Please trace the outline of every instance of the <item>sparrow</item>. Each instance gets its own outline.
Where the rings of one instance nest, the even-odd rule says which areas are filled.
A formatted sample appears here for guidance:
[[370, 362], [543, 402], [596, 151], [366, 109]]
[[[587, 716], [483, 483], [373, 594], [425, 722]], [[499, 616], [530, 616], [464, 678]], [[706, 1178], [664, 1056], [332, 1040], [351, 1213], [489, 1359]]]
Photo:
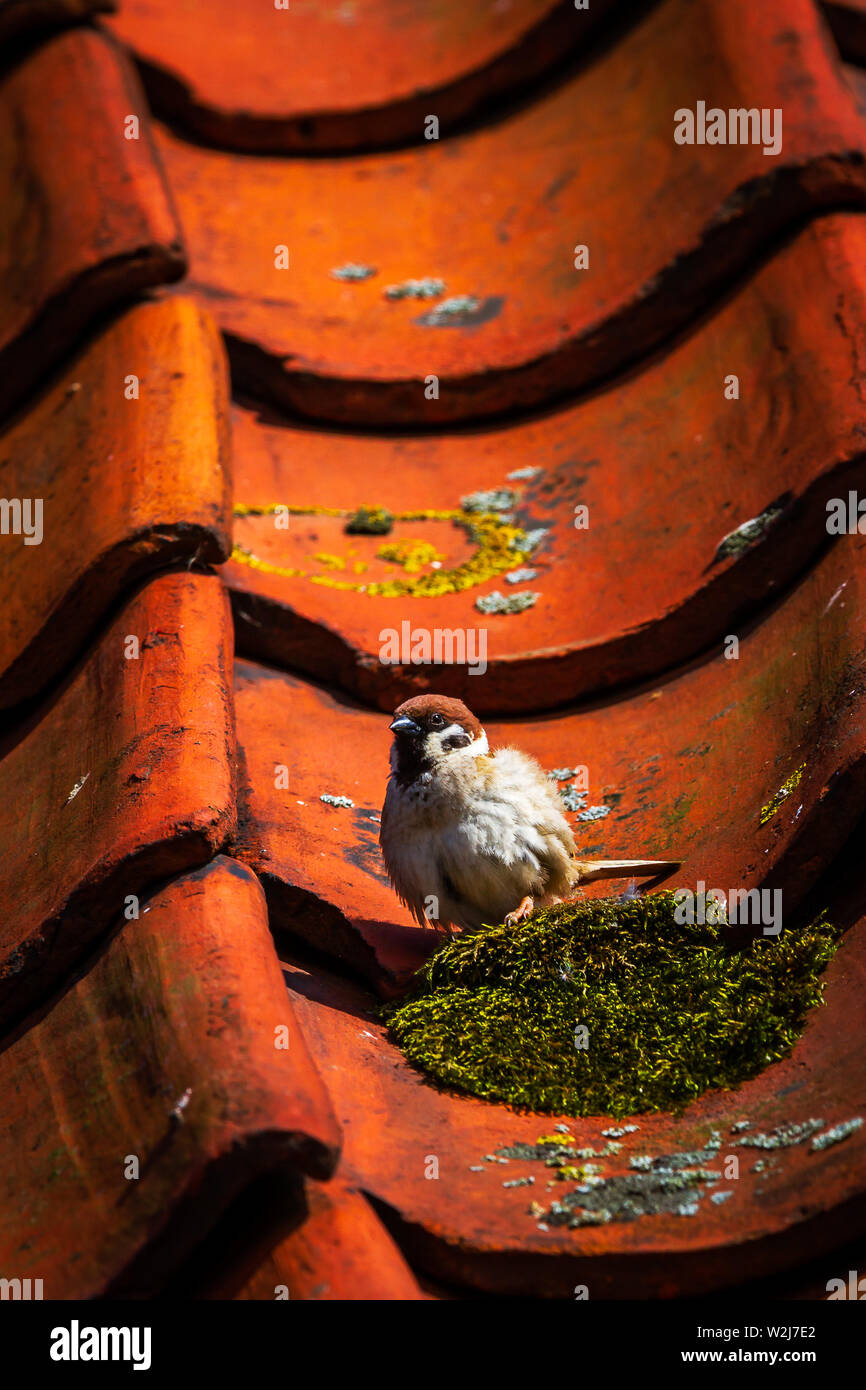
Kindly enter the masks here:
[[536, 909], [554, 904], [572, 895], [579, 884], [594, 879], [628, 876], [661, 876], [679, 867], [677, 860], [577, 860], [573, 833], [563, 813], [560, 796], [538, 763], [515, 747], [501, 747], [491, 754], [484, 728], [461, 700], [429, 693], [409, 699], [396, 708], [390, 728], [394, 736], [390, 757], [390, 775], [381, 817], [380, 844], [393, 890], [421, 924], [471, 932], [485, 923], [518, 924]]

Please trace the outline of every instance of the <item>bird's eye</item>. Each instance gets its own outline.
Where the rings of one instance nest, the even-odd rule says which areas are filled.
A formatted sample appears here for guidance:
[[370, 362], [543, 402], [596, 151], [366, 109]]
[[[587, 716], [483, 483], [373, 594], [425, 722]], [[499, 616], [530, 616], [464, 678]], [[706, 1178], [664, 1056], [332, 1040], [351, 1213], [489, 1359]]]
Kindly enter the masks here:
[[443, 716], [437, 713], [433, 713], [430, 718], [430, 722], [431, 728], [438, 729], [444, 727], [445, 722]]

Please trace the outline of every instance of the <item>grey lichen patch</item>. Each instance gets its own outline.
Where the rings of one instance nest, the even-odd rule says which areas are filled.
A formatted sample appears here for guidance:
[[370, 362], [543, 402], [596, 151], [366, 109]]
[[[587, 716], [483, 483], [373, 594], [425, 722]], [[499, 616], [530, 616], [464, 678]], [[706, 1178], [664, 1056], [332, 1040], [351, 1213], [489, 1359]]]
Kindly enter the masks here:
[[711, 1202], [716, 1205], [721, 1205], [733, 1196], [733, 1190], [724, 1190], [715, 1192], [710, 1195]]
[[480, 612], [490, 615], [511, 615], [520, 613], [535, 605], [541, 595], [537, 592], [527, 590], [507, 596], [495, 589], [491, 594], [478, 597], [475, 602], [475, 606]]
[[509, 1180], [504, 1181], [502, 1185], [505, 1188], [513, 1188], [526, 1186], [534, 1184], [535, 1180], [534, 1176], [529, 1175]]
[[354, 807], [354, 802], [348, 797], [325, 793], [320, 795], [319, 800], [333, 807], [346, 808]]
[[515, 481], [530, 480], [542, 474], [544, 470], [540, 467], [534, 466], [528, 466], [523, 468], [517, 469], [507, 474], [508, 481]]
[[437, 298], [445, 292], [446, 284], [442, 279], [435, 277], [423, 277], [416, 279], [408, 279], [402, 282], [386, 286], [383, 292], [384, 296], [390, 300], [415, 299], [428, 300]]
[[586, 804], [586, 795], [578, 792], [573, 785], [558, 788], [565, 809], [571, 812], [581, 812]]
[[802, 1122], [785, 1124], [777, 1126], [769, 1133], [759, 1133], [745, 1136], [738, 1141], [738, 1146], [772, 1150], [794, 1146], [809, 1138], [824, 1127], [825, 1120], [812, 1118]]
[[743, 1132], [751, 1127], [751, 1122], [747, 1120], [742, 1120], [732, 1124], [730, 1132], [733, 1134]]
[[493, 295], [480, 299], [471, 295], [458, 295], [445, 300], [415, 320], [420, 326], [431, 328], [470, 328], [479, 327], [495, 318], [500, 314], [505, 303], [505, 296]]
[[575, 768], [562, 768], [552, 769], [547, 775], [549, 779], [558, 782], [568, 781], [573, 777], [578, 775], [581, 769], [577, 767]]
[[784, 511], [784, 507], [779, 503], [774, 503], [758, 516], [743, 523], [725, 536], [719, 544], [714, 559], [718, 561], [740, 555], [765, 536]]
[[[684, 1169], [700, 1168], [702, 1164], [713, 1161], [722, 1145], [722, 1138], [718, 1131], [713, 1131], [704, 1148], [659, 1156], [643, 1155], [633, 1156], [630, 1160], [630, 1166], [639, 1171], [674, 1171]], [[708, 1176], [708, 1180], [718, 1180], [722, 1175], [712, 1170], [699, 1169]]]
[[821, 1151], [843, 1141], [863, 1125], [863, 1117], [856, 1117], [839, 1124], [812, 1139], [811, 1151]]
[[578, 819], [583, 822], [594, 822], [606, 818], [610, 813], [612, 809], [610, 805], [588, 806], [578, 814]]
[[603, 1137], [607, 1137], [613, 1139], [618, 1139], [628, 1134], [639, 1131], [639, 1126], [635, 1124], [629, 1124], [624, 1126], [616, 1126], [610, 1127], [602, 1131]]
[[358, 263], [348, 262], [340, 266], [333, 268], [330, 273], [332, 278], [345, 282], [361, 282], [376, 275], [378, 269], [372, 266]]
[[536, 578], [538, 571], [533, 568], [521, 568], [505, 574], [505, 581], [510, 584], [514, 584], [526, 582], [530, 582]]
[[669, 1167], [646, 1172], [636, 1171], [599, 1180], [593, 1184], [582, 1183], [575, 1190], [552, 1202], [544, 1220], [552, 1226], [566, 1226], [573, 1228], [591, 1224], [632, 1221], [650, 1215], [666, 1214], [696, 1216], [705, 1188], [705, 1180], [694, 1170], [676, 1171]]
[[465, 318], [476, 314], [480, 306], [480, 301], [477, 297], [465, 294], [452, 296], [444, 300], [423, 317], [428, 326], [434, 326], [443, 322], [451, 322], [458, 318]]
[[551, 528], [547, 527], [539, 527], [526, 532], [520, 547], [525, 552], [531, 552], [537, 548], [549, 533]]
[[516, 490], [500, 487], [486, 490], [480, 490], [461, 498], [461, 506], [464, 511], [471, 514], [498, 513], [506, 513], [511, 511], [516, 505], [519, 499]]

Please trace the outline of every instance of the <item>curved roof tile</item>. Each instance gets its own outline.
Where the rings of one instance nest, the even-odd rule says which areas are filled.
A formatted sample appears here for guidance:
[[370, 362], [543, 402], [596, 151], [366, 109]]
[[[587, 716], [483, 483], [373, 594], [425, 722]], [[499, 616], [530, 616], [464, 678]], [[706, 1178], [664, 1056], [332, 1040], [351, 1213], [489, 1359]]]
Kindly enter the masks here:
[[110, 325], [63, 372], [33, 408], [0, 433], [0, 489], [5, 499], [28, 499], [42, 508], [39, 546], [23, 537], [0, 547], [0, 582], [6, 620], [0, 635], [0, 708], [5, 710], [43, 691], [82, 649], [112, 605], [138, 580], [176, 560], [221, 562], [231, 550], [231, 490], [227, 376], [222, 345], [212, 323], [191, 300], [176, 298], [133, 308]]
[[[344, 160], [275, 160], [200, 150], [161, 130], [159, 143], [190, 247], [192, 281], [227, 332], [236, 382], [304, 417], [433, 428], [469, 417], [510, 412], [583, 388], [638, 357], [695, 314], [783, 232], [825, 208], [866, 204], [865, 131], [810, 0], [665, 0], [593, 65], [514, 116], [470, 135], [395, 154]], [[726, 110], [746, 106], [783, 112], [780, 150], [769, 158], [760, 144], [675, 144], [675, 113], [700, 101]], [[388, 298], [387, 288], [427, 277], [445, 284], [437, 299]], [[359, 284], [334, 277], [349, 263], [377, 271]], [[575, 246], [589, 247], [589, 268], [575, 270]], [[425, 395], [432, 376], [438, 379], [438, 397]]]
[[[127, 922], [82, 977], [0, 1055], [4, 1110], [0, 1128], [0, 1266], [8, 1277], [42, 1279], [44, 1299], [85, 1299], [106, 1292], [151, 1296], [239, 1192], [258, 1175], [279, 1165], [325, 1178], [334, 1169], [340, 1138], [330, 1102], [298, 1030], [270, 938], [263, 898], [254, 876], [230, 859], [218, 858], [198, 872], [176, 880], [149, 901], [139, 920]], [[290, 1046], [274, 1047], [274, 1025], [289, 1029]]]
[[53, 700], [7, 736], [0, 751], [0, 805], [19, 808], [9, 827], [0, 869], [0, 1018], [6, 1025], [57, 985], [126, 906], [129, 895], [141, 895], [151, 884], [201, 864], [225, 847], [235, 825], [234, 734], [230, 685], [232, 644], [228, 604], [219, 578], [181, 572], [153, 578], [114, 618]]
[[[585, 766], [591, 806], [607, 808], [603, 816], [586, 823], [571, 817], [581, 858], [680, 858], [675, 887], [704, 881], [746, 887], [784, 885], [786, 914], [792, 911], [866, 811], [866, 650], [853, 616], [864, 606], [866, 536], [845, 536], [760, 625], [735, 629], [736, 647], [727, 641], [656, 688], [645, 687], [611, 702], [569, 712], [485, 724], [491, 746], [516, 743], [548, 770]], [[393, 990], [435, 945], [434, 933], [415, 925], [388, 886], [378, 847], [378, 820], [388, 774], [389, 720], [292, 676], [241, 661], [236, 666], [236, 708], [241, 767], [239, 853], [263, 879], [274, 924], [360, 971], [386, 994]], [[796, 790], [764, 821], [761, 815], [793, 777]], [[322, 793], [351, 799], [349, 809], [320, 801]], [[275, 765], [289, 766], [288, 790], [275, 775]]]
[[443, 135], [483, 104], [536, 78], [572, 48], [583, 48], [614, 0], [594, 0], [590, 8], [578, 10], [572, 0], [516, 0], [510, 4], [433, 4], [426, 0], [357, 0], [351, 5], [238, 6], [235, 0], [214, 0], [206, 20], [211, 33], [231, 32], [231, 42], [202, 42], [200, 10], [162, 0], [126, 0], [110, 27], [137, 55], [157, 111], [197, 137], [227, 148], [279, 151], [350, 150], [422, 139], [428, 112], [436, 114]]
[[[438, 436], [347, 434], [310, 429], [244, 406], [234, 409], [236, 556], [227, 567], [241, 652], [338, 683], [357, 697], [386, 709], [424, 688], [457, 695], [481, 711], [537, 711], [670, 669], [712, 644], [780, 590], [827, 541], [825, 500], [865, 481], [866, 410], [861, 379], [850, 371], [852, 358], [866, 361], [866, 218], [854, 212], [817, 220], [759, 270], [747, 285], [666, 354], [626, 380], [567, 409], [509, 427]], [[489, 540], [469, 540], [466, 497], [542, 536], [526, 560], [505, 547], [501, 568], [493, 542], [508, 531], [494, 522]], [[383, 506], [399, 517], [386, 536], [347, 534], [353, 511], [364, 504]], [[515, 615], [486, 615], [478, 609], [493, 592], [536, 595], [534, 605]], [[420, 540], [429, 547], [418, 573], [377, 557], [382, 546], [412, 545]], [[440, 633], [445, 664], [411, 664], [413, 634]], [[459, 591], [448, 574], [474, 554], [479, 560], [473, 583]], [[400, 634], [401, 660], [381, 659], [392, 631]], [[391, 584], [393, 597], [367, 592], [370, 583]], [[274, 506], [294, 507], [279, 526]], [[408, 597], [399, 588], [414, 583], [426, 586]], [[757, 519], [749, 535], [737, 529]], [[487, 667], [478, 679], [479, 652]]]
[[178, 278], [186, 268], [178, 223], [149, 132], [146, 105], [131, 65], [108, 39], [82, 27], [53, 37], [0, 77], [0, 205], [6, 210], [0, 248], [0, 414], [6, 414], [64, 352], [78, 346], [82, 334], [101, 315], [143, 289]]

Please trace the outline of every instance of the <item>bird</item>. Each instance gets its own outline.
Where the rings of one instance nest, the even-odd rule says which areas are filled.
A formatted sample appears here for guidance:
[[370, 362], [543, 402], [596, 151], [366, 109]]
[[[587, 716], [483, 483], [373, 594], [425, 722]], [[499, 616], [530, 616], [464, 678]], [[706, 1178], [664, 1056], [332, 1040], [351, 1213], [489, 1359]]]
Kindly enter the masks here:
[[380, 845], [392, 888], [421, 926], [432, 926], [447, 933], [474, 931], [484, 924], [518, 925], [538, 907], [546, 907], [573, 896], [579, 884], [595, 879], [634, 876], [661, 877], [679, 867], [679, 860], [578, 860], [574, 838], [555, 788], [538, 763], [516, 747], [504, 746], [491, 753], [484, 727], [460, 699], [431, 693], [413, 697], [398, 706], [391, 722], [390, 774], [380, 821]]

